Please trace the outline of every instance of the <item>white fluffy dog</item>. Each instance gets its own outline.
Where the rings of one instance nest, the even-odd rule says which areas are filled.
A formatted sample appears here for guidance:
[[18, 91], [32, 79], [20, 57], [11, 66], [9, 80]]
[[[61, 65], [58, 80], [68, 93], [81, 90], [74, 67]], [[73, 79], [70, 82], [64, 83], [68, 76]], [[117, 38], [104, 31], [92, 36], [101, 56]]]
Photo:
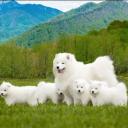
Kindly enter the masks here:
[[88, 83], [87, 81], [86, 83], [86, 81], [82, 79], [78, 79], [74, 81], [73, 86], [73, 95], [74, 105], [78, 104], [87, 105], [91, 99], [91, 97], [89, 91], [90, 87]]
[[5, 100], [7, 105], [13, 105], [17, 103], [26, 103], [30, 105], [30, 106], [34, 106], [38, 104], [36, 96], [35, 97], [36, 87], [34, 86], [26, 86], [22, 87], [24, 86], [21, 87], [15, 86], [8, 82], [3, 82], [0, 87], [0, 96], [4, 97]]
[[114, 72], [113, 62], [112, 61], [108, 56], [98, 57], [94, 62], [89, 64], [85, 64], [81, 62], [77, 61], [74, 55], [69, 53], [59, 53], [58, 55], [57, 53], [53, 61], [53, 71], [55, 78], [55, 82], [57, 86], [57, 88], [59, 88], [64, 91], [63, 92], [66, 103], [69, 105], [72, 103], [73, 103], [72, 90], [71, 86], [73, 83], [73, 81], [80, 78], [86, 80], [86, 81], [95, 80], [102, 80], [108, 82], [109, 85], [112, 86], [113, 86], [117, 85], [118, 81], [117, 82], [116, 76]]
[[36, 96], [38, 97], [38, 103], [44, 103], [48, 100], [50, 100], [55, 104], [57, 104], [59, 100], [59, 97], [58, 97], [55, 84], [53, 83], [39, 82], [39, 84], [37, 86]]
[[110, 104], [117, 106], [118, 105], [122, 106], [125, 105], [123, 106], [127, 105], [127, 91], [126, 87], [124, 83], [119, 83], [117, 86], [111, 87], [110, 88], [106, 82], [97, 81], [93, 81], [91, 87], [90, 91], [92, 103], [93, 103], [93, 106], [99, 106], [103, 105]]

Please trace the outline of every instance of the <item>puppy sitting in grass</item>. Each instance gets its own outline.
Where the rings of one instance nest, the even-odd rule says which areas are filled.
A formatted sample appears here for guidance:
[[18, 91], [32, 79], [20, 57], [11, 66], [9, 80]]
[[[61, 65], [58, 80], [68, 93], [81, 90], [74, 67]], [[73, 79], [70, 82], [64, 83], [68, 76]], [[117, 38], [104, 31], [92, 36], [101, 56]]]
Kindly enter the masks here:
[[37, 99], [35, 94], [36, 90], [36, 87], [34, 86], [20, 86], [22, 87], [15, 86], [8, 82], [3, 82], [0, 86], [0, 96], [2, 96], [5, 100], [6, 104], [10, 106], [11, 105], [13, 105], [17, 103], [26, 103], [31, 106], [36, 106], [38, 104]]
[[87, 105], [91, 99], [89, 91], [89, 86], [88, 82], [87, 82], [83, 79], [78, 79], [74, 81], [73, 86], [73, 95], [74, 105], [78, 104]]
[[126, 106], [127, 104], [127, 91], [126, 87], [124, 83], [119, 83], [115, 86], [111, 87], [110, 88], [106, 82], [96, 81], [92, 81], [90, 92], [91, 96], [91, 98], [93, 106], [98, 106], [105, 105], [109, 104], [117, 106], [119, 105], [120, 106]]
[[57, 104], [58, 103], [60, 99], [59, 98], [56, 90], [56, 86], [55, 83], [40, 82], [39, 83], [37, 86], [36, 96], [38, 97], [38, 103], [42, 104], [46, 102], [47, 100], [51, 100], [54, 104]]

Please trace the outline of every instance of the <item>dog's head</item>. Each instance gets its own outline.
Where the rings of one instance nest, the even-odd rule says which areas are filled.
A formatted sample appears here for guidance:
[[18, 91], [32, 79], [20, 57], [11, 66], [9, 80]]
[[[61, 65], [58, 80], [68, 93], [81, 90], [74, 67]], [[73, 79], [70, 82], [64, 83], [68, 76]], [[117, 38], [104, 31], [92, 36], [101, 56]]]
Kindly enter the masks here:
[[91, 81], [90, 92], [91, 95], [94, 96], [98, 95], [100, 91], [100, 89], [103, 84], [103, 82], [99, 81]]
[[84, 80], [82, 79], [78, 79], [74, 81], [73, 86], [74, 89], [77, 94], [83, 94], [88, 87], [88, 83]]
[[56, 90], [58, 96], [63, 96], [64, 94], [62, 89], [58, 88]]
[[0, 96], [4, 96], [2, 97], [7, 96], [9, 88], [12, 86], [11, 83], [7, 82], [3, 82], [0, 86]]
[[53, 61], [53, 73], [56, 74], [63, 74], [70, 69], [67, 69], [71, 66], [68, 66], [72, 63], [71, 62], [75, 60], [75, 58], [73, 54], [67, 53], [59, 53], [58, 55], [57, 53]]

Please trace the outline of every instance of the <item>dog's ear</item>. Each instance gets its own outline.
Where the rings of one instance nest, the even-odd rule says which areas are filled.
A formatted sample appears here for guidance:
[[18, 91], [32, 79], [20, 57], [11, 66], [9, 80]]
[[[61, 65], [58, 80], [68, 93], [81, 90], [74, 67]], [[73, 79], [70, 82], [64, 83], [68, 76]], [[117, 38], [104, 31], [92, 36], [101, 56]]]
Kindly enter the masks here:
[[66, 56], [67, 60], [71, 59], [70, 58], [70, 55], [69, 54]]
[[73, 80], [75, 81], [72, 83], [77, 84], [78, 84], [77, 80]]
[[92, 81], [88, 81], [87, 83], [91, 86], [92, 85]]
[[10, 86], [12, 85], [7, 85], [8, 88], [12, 87]]
[[8, 82], [7, 85], [8, 89], [9, 88], [13, 85], [12, 84]]
[[92, 81], [88, 81], [89, 86], [91, 89], [94, 85], [94, 81], [90, 80]]
[[75, 56], [73, 54], [69, 53], [66, 55], [67, 60], [74, 61], [76, 60]]
[[59, 54], [55, 54], [55, 59], [58, 55]]
[[3, 81], [2, 84], [7, 86], [8, 88], [12, 86], [13, 85], [9, 82]]
[[8, 82], [4, 81], [1, 83], [4, 84]]
[[55, 55], [55, 59], [56, 58], [63, 53], [56, 53]]

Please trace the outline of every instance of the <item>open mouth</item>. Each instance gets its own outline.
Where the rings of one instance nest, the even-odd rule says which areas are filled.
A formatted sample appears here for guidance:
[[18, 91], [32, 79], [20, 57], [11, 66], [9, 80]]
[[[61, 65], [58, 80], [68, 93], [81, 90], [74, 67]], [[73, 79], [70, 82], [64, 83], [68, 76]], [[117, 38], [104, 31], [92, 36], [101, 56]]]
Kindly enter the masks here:
[[97, 94], [93, 92], [91, 92], [91, 95], [94, 97], [96, 97]]
[[61, 69], [58, 69], [58, 73], [63, 73], [65, 69], [65, 68]]

